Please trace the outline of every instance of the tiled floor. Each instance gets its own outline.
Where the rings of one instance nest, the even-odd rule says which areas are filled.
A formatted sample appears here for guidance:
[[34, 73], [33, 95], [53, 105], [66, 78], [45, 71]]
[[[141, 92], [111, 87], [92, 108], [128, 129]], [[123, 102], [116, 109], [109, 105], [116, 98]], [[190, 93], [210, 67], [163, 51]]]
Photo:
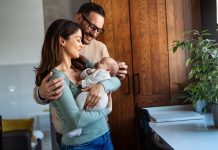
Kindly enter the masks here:
[[42, 141], [42, 150], [52, 150], [51, 137], [50, 131], [43, 131], [44, 135], [44, 139]]

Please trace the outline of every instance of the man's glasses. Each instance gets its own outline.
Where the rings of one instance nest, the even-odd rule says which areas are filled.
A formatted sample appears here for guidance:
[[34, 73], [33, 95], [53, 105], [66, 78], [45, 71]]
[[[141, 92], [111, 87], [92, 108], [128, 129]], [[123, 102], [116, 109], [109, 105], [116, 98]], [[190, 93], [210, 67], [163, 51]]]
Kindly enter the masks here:
[[94, 31], [98, 31], [96, 32], [100, 34], [104, 33], [104, 29], [102, 28], [95, 27], [97, 26], [95, 25], [88, 20], [84, 15], [81, 15], [84, 20], [88, 23], [88, 28], [90, 28], [90, 30]]

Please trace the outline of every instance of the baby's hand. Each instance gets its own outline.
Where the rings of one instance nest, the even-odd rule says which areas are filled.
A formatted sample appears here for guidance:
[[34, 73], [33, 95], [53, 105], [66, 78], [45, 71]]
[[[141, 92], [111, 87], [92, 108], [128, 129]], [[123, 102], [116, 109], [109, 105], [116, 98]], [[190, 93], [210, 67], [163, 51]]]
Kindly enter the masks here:
[[91, 69], [91, 71], [93, 74], [96, 70], [97, 69]]
[[92, 74], [92, 72], [93, 74], [96, 69], [89, 69], [85, 72], [89, 75]]

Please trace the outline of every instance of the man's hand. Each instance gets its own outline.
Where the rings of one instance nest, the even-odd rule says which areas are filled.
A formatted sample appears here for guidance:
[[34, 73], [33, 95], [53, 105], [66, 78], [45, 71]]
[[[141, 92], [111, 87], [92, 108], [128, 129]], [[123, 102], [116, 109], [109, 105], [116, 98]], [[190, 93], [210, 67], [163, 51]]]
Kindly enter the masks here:
[[95, 84], [91, 86], [87, 87], [84, 89], [81, 90], [84, 91], [89, 91], [89, 94], [86, 100], [84, 107], [84, 109], [87, 109], [92, 108], [97, 105], [99, 101], [103, 95], [105, 91], [104, 92], [104, 88], [102, 84], [98, 83], [99, 84]]
[[42, 82], [39, 88], [39, 96], [44, 99], [58, 99], [61, 95], [64, 87], [63, 86], [63, 79], [60, 77], [50, 81], [49, 80], [52, 76], [52, 72], [50, 72], [42, 81]]
[[125, 63], [126, 62], [120, 62], [119, 65], [119, 71], [117, 77], [121, 80], [123, 80], [125, 77], [126, 76], [128, 67]]

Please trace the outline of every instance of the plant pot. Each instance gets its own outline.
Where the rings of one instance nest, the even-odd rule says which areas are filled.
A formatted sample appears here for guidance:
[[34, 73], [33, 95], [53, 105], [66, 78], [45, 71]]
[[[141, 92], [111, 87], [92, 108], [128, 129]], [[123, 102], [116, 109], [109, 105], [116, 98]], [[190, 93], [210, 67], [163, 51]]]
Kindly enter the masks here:
[[205, 112], [206, 112], [206, 110], [207, 102], [204, 100], [200, 100], [196, 102], [195, 109], [196, 112], [201, 114]]
[[217, 103], [213, 103], [212, 106], [212, 113], [214, 124], [215, 127], [218, 128], [218, 104]]

